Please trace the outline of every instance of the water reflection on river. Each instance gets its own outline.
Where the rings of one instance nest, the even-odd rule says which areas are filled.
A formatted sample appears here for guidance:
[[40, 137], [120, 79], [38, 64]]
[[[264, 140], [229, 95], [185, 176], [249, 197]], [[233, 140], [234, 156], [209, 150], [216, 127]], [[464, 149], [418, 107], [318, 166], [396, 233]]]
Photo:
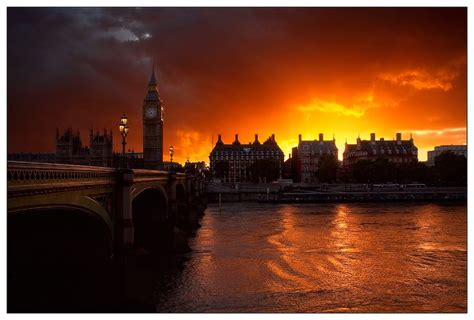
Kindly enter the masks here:
[[209, 206], [201, 223], [202, 227], [191, 241], [192, 252], [181, 270], [165, 274], [157, 279], [154, 298], [157, 311], [166, 312], [465, 312], [467, 303], [466, 205], [408, 204], [347, 204], [269, 205], [245, 203], [223, 205], [221, 212], [218, 207]]

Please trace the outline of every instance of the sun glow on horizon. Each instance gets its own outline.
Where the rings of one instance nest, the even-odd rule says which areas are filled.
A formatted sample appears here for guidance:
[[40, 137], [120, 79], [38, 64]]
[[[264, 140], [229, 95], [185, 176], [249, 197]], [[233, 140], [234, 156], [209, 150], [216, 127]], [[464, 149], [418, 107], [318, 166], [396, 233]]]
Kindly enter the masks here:
[[[151, 8], [141, 11], [130, 8], [121, 10], [69, 9], [62, 10], [13, 8], [7, 12], [8, 51], [7, 108], [8, 152], [55, 152], [55, 126], [71, 127], [81, 132], [83, 145], [88, 145], [87, 134], [91, 127], [113, 129], [115, 152], [122, 149], [116, 124], [123, 112], [130, 118], [130, 131], [127, 137], [127, 149], [143, 152], [143, 100], [151, 69], [155, 67], [160, 96], [164, 103], [163, 160], [169, 160], [168, 147], [174, 146], [174, 162], [209, 161], [209, 155], [220, 132], [226, 143], [231, 143], [237, 132], [242, 143], [253, 141], [257, 132], [261, 142], [274, 133], [286, 159], [302, 133], [303, 140], [314, 140], [323, 132], [325, 141], [335, 138], [340, 161], [346, 143], [354, 144], [357, 138], [368, 139], [371, 132], [390, 141], [400, 131], [406, 140], [412, 133], [420, 161], [427, 160], [426, 152], [438, 145], [466, 144], [467, 112], [467, 8], [296, 8], [289, 10], [254, 8], [243, 10], [232, 8], [175, 9]], [[70, 48], [80, 48], [72, 56]]]

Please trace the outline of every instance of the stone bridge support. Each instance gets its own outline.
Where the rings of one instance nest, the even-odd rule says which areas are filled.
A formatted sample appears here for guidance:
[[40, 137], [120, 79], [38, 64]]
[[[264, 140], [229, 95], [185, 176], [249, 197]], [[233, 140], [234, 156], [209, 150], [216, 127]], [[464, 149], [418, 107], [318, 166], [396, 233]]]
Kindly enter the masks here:
[[207, 201], [202, 200], [205, 196], [201, 187], [197, 183], [199, 179], [192, 176], [188, 176], [186, 182], [186, 191], [187, 189], [186, 206], [187, 211], [186, 220], [187, 224], [189, 228], [194, 229], [200, 227], [199, 221], [203, 214], [207, 206]]
[[124, 249], [132, 248], [134, 243], [134, 230], [132, 212], [132, 204], [131, 187], [133, 184], [133, 171], [129, 169], [122, 169], [117, 171], [116, 201], [115, 232], [115, 245], [117, 253]]
[[178, 206], [176, 192], [177, 184], [176, 173], [172, 172], [171, 171], [168, 175], [168, 215], [172, 223], [176, 224], [177, 220], [178, 210]]

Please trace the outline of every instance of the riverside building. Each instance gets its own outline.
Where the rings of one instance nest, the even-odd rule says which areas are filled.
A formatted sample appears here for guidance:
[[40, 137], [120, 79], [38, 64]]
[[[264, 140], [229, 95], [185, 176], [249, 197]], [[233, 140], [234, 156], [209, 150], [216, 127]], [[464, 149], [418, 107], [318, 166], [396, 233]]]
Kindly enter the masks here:
[[427, 152], [427, 165], [430, 166], [434, 166], [435, 164], [435, 158], [444, 152], [451, 152], [457, 155], [461, 155], [467, 158], [467, 145], [440, 145], [442, 146], [437, 146], [432, 150]]
[[375, 133], [370, 133], [370, 140], [362, 140], [358, 136], [356, 144], [348, 144], [346, 143], [343, 155], [343, 166], [350, 166], [361, 160], [375, 160], [379, 158], [384, 158], [391, 162], [400, 164], [418, 161], [418, 150], [414, 143], [413, 139], [410, 135], [410, 139], [406, 140], [402, 140], [401, 133], [396, 133], [396, 139], [392, 140], [385, 140], [383, 137], [376, 141]]
[[230, 144], [225, 144], [222, 139], [219, 133], [218, 139], [210, 155], [210, 171], [214, 176], [218, 175], [225, 182], [238, 182], [249, 181], [251, 177], [250, 166], [257, 160], [274, 160], [278, 165], [280, 177], [283, 167], [284, 155], [281, 149], [276, 142], [274, 134], [261, 144], [256, 133], [254, 141], [247, 144], [241, 144], [236, 133], [235, 140]]
[[338, 154], [338, 150], [335, 143], [335, 137], [331, 140], [324, 140], [324, 136], [321, 132], [318, 139], [312, 140], [302, 140], [302, 136], [300, 133], [298, 146], [292, 149], [292, 162], [291, 162], [293, 177], [296, 182], [313, 183], [317, 182], [316, 173], [319, 167], [319, 162], [322, 156], [327, 155], [333, 155], [337, 160]]

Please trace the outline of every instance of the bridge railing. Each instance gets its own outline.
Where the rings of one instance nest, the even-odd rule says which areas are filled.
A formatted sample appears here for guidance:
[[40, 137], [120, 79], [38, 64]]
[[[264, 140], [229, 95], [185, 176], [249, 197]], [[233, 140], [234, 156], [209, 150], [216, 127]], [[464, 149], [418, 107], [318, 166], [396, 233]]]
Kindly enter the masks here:
[[[137, 169], [132, 169], [134, 177], [134, 181], [138, 182], [142, 181], [163, 180], [168, 179], [170, 172], [161, 170], [157, 170]], [[184, 179], [188, 176], [184, 173], [176, 172], [174, 173], [173, 173], [176, 177], [182, 179]]]
[[144, 182], [148, 181], [167, 180], [168, 178], [168, 174], [170, 174], [166, 171], [153, 170], [141, 169], [133, 169], [133, 178], [134, 182]]
[[[49, 190], [53, 191], [59, 188], [91, 187], [102, 185], [111, 185], [117, 183], [117, 169], [105, 167], [74, 165], [31, 162], [12, 161], [8, 161], [7, 176], [7, 183], [9, 196], [19, 193], [25, 195], [25, 191], [32, 192]], [[133, 169], [133, 179], [134, 183], [168, 180], [170, 173], [166, 171], [138, 169]], [[179, 180], [196, 180], [195, 176], [184, 174], [186, 173], [172, 173]]]
[[114, 183], [115, 179], [115, 169], [111, 168], [75, 165], [59, 164], [43, 163], [12, 161], [8, 161], [7, 170], [7, 183], [9, 192], [19, 189], [23, 189], [33, 187], [37, 188], [43, 186], [49, 186], [69, 184], [83, 184]]

